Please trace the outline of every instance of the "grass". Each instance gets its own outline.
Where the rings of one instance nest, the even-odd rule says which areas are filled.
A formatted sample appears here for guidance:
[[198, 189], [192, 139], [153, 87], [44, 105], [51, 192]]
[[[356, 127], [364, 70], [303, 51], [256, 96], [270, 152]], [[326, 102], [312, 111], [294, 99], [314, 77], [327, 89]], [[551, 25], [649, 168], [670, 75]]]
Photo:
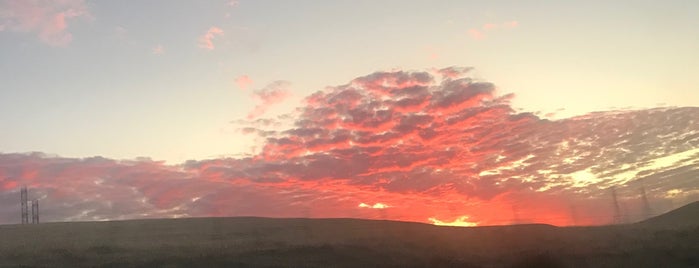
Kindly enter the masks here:
[[562, 228], [545, 225], [529, 225], [467, 228], [443, 227], [414, 223], [345, 219], [279, 219], [257, 218], [197, 218], [191, 219], [147, 220], [104, 222], [50, 223], [35, 225], [12, 225], [0, 226], [0, 267], [661, 267], [699, 267], [699, 226], [671, 229], [640, 225]]

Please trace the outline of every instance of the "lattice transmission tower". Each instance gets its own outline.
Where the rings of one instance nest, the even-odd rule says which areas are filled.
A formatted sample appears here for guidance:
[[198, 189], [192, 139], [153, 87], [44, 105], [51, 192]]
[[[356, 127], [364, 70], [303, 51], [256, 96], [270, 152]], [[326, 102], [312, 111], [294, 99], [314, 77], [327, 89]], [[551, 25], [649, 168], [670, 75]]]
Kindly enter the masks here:
[[28, 202], [28, 192], [26, 186], [21, 187], [21, 223], [23, 224], [27, 224], [29, 223]]
[[39, 222], [39, 204], [38, 200], [34, 199], [36, 200], [32, 200], [32, 210], [31, 208], [32, 214], [32, 224], [38, 224]]

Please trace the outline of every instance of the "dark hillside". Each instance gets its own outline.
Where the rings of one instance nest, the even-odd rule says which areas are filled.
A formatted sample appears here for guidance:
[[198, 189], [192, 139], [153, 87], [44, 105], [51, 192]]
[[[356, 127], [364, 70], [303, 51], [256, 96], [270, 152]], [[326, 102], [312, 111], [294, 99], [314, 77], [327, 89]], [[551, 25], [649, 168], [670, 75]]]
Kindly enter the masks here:
[[643, 221], [636, 224], [646, 227], [663, 228], [665, 229], [672, 228], [699, 227], [699, 200], [682, 207], [666, 213]]

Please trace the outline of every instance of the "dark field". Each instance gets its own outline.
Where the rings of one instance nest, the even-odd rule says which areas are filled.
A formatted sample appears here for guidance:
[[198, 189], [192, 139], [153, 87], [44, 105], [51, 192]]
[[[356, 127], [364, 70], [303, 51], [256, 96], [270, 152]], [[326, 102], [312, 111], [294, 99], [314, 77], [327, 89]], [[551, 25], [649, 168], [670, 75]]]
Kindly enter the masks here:
[[441, 227], [416, 223], [346, 219], [204, 218], [96, 222], [50, 223], [35, 225], [0, 225], [0, 267], [262, 267], [699, 267], [699, 203], [694, 203], [667, 214], [638, 224], [595, 227], [557, 227], [546, 225], [522, 225], [466, 228], [458, 227]]

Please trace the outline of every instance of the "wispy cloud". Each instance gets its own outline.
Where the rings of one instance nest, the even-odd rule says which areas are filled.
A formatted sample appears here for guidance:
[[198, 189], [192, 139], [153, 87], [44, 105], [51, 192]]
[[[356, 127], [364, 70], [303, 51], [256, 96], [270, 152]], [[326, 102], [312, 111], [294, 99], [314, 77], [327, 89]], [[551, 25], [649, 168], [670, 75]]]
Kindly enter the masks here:
[[507, 30], [517, 28], [520, 22], [512, 20], [514, 21], [509, 21], [498, 23], [487, 23], [483, 24], [480, 28], [472, 28], [467, 31], [470, 37], [476, 40], [482, 40], [486, 38], [486, 33], [501, 30]]
[[48, 1], [26, 0], [5, 0], [0, 3], [0, 24], [4, 30], [19, 32], [32, 33], [36, 34], [41, 41], [52, 46], [64, 46], [70, 43], [73, 38], [72, 34], [68, 31], [69, 21], [79, 18], [91, 17], [84, 0], [52, 0]]
[[213, 39], [217, 36], [221, 36], [224, 34], [223, 30], [217, 27], [212, 27], [208, 29], [206, 33], [199, 38], [199, 47], [210, 50], [213, 50], [215, 47], [213, 43]]
[[248, 119], [253, 119], [258, 117], [262, 115], [273, 105], [281, 102], [290, 96], [290, 92], [289, 88], [291, 84], [287, 81], [276, 81], [263, 88], [253, 92], [253, 97], [258, 99], [259, 103], [247, 116]]
[[474, 39], [476, 40], [480, 40], [484, 39], [485, 36], [484, 36], [483, 32], [477, 29], [469, 29], [468, 32], [469, 36]]
[[253, 81], [248, 75], [244, 75], [237, 77], [235, 80], [236, 85], [241, 89], [244, 90], [248, 89], [249, 86], [252, 85]]
[[165, 53], [165, 49], [160, 43], [152, 48], [152, 54], [159, 55]]

